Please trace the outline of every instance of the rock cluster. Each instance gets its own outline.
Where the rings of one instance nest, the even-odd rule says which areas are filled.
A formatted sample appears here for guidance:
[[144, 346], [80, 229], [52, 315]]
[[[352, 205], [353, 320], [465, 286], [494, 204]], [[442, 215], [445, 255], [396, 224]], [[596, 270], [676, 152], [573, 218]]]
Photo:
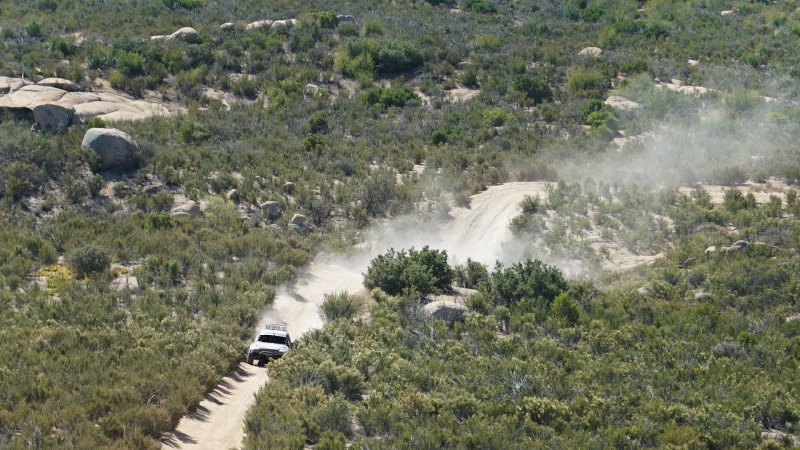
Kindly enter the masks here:
[[[109, 93], [77, 92], [77, 86], [68, 80], [46, 79], [38, 84], [31, 84], [21, 79], [0, 77], [0, 95], [0, 108], [0, 112], [7, 111], [35, 120], [39, 117], [43, 122], [37, 122], [43, 130], [61, 124], [65, 125], [75, 123], [75, 117], [85, 121], [96, 116], [106, 121], [127, 120], [139, 120], [155, 116], [169, 115], [170, 111], [161, 104], [142, 100], [134, 100], [119, 94]], [[43, 106], [48, 106], [37, 115], [35, 109]], [[71, 122], [67, 122], [67, 117], [71, 117]], [[72, 111], [73, 116], [68, 112]]]

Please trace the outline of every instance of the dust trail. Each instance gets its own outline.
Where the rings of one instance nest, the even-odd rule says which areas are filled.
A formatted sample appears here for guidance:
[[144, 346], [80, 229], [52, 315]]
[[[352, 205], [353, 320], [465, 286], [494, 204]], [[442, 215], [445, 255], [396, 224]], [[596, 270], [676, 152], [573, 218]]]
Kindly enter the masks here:
[[[314, 262], [300, 273], [295, 283], [280, 287], [273, 304], [262, 314], [257, 330], [262, 329], [265, 323], [285, 323], [294, 339], [324, 324], [317, 310], [326, 293], [345, 291], [356, 292], [363, 289], [363, 275], [371, 259], [391, 248], [400, 249], [419, 248], [425, 245], [446, 250], [452, 262], [464, 262], [468, 258], [492, 265], [497, 259], [509, 264], [515, 260], [514, 252], [508, 252], [503, 244], [509, 242], [512, 236], [508, 226], [512, 218], [520, 213], [519, 204], [525, 195], [538, 195], [545, 197], [547, 182], [519, 182], [496, 186], [472, 197], [471, 208], [455, 208], [451, 210], [451, 218], [443, 223], [432, 221], [422, 222], [417, 218], [407, 217], [390, 220], [372, 230], [362, 248], [354, 255], [318, 255]], [[166, 434], [162, 439], [162, 450], [228, 448], [241, 445], [244, 435], [244, 420], [246, 412], [258, 391], [268, 381], [267, 370], [242, 363], [236, 371], [228, 375], [218, 387], [207, 396], [196, 412], [183, 418], [174, 432]]]
[[512, 238], [508, 223], [520, 212], [519, 204], [526, 195], [539, 195], [545, 199], [547, 182], [516, 182], [494, 186], [472, 197], [471, 208], [456, 207], [451, 210], [451, 219], [440, 224], [434, 221], [421, 222], [418, 218], [406, 217], [391, 220], [372, 230], [362, 248], [353, 256], [319, 255], [311, 266], [299, 274], [296, 282], [291, 286], [285, 286], [280, 289], [273, 304], [263, 315], [261, 324], [273, 321], [286, 324], [292, 334], [296, 336], [323, 325], [317, 309], [327, 293], [344, 291], [355, 292], [363, 289], [363, 275], [371, 259], [391, 248], [399, 249], [420, 248], [426, 245], [437, 249], [446, 250], [452, 263], [464, 262], [469, 258], [491, 266], [498, 260], [505, 263], [515, 262], [523, 256], [505, 246]]

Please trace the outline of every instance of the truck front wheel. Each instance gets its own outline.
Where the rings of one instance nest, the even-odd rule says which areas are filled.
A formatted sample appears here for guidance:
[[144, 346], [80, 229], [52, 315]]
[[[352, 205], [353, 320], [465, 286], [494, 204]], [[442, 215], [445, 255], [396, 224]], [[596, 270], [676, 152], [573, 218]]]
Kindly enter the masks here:
[[250, 354], [248, 354], [247, 360], [248, 364], [253, 365], [254, 363], [254, 359], [255, 359], [254, 355]]

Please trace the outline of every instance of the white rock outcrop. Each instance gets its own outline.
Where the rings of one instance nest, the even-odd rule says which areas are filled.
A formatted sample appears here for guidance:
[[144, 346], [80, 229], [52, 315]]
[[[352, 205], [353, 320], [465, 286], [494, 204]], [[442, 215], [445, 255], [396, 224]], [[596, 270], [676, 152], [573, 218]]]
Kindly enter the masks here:
[[190, 27], [183, 27], [166, 37], [166, 40], [179, 40], [192, 43], [199, 41], [199, 33], [194, 28]]
[[597, 57], [601, 56], [603, 51], [600, 48], [596, 47], [587, 47], [583, 49], [577, 54], [580, 56]]
[[464, 314], [468, 313], [468, 308], [464, 305], [462, 303], [450, 300], [440, 300], [431, 302], [423, 306], [420, 311], [424, 319], [429, 320], [439, 319], [448, 323], [452, 323], [463, 319]]
[[26, 111], [31, 114], [37, 106], [49, 104], [57, 105], [68, 109], [73, 108], [76, 115], [84, 121], [97, 116], [105, 121], [126, 120], [139, 120], [155, 116], [165, 116], [170, 114], [170, 110], [158, 103], [141, 100], [136, 100], [114, 93], [72, 92], [55, 87], [38, 84], [26, 84], [22, 79], [4, 79], [0, 78], [0, 95], [4, 86], [9, 87], [5, 94], [0, 96], [0, 111], [7, 110], [14, 112]]
[[100, 170], [108, 170], [122, 166], [129, 162], [134, 153], [138, 151], [138, 146], [130, 135], [120, 130], [111, 128], [90, 128], [85, 134], [82, 143], [82, 148], [94, 150], [100, 158]]
[[80, 86], [73, 82], [69, 80], [61, 78], [46, 78], [35, 84], [42, 86], [46, 86], [60, 89], [65, 91], [72, 92], [80, 91], [81, 90]]
[[271, 23], [270, 27], [273, 29], [284, 27], [287, 27], [295, 25], [297, 21], [296, 19], [284, 19], [280, 20], [276, 20]]
[[633, 111], [641, 109], [642, 107], [641, 105], [633, 101], [620, 96], [611, 96], [606, 99], [604, 103], [612, 108], [624, 111]]
[[196, 201], [189, 200], [173, 207], [170, 212], [170, 215], [174, 217], [196, 217], [201, 215], [201, 211], [200, 207]]
[[67, 107], [55, 104], [43, 104], [35, 106], [32, 110], [34, 122], [38, 125], [39, 129], [45, 131], [50, 131], [75, 124], [79, 124], [83, 121], [76, 115], [73, 107]]
[[273, 21], [268, 19], [263, 19], [265, 20], [261, 20], [250, 23], [245, 26], [245, 30], [251, 30], [265, 27], [269, 27], [272, 25]]

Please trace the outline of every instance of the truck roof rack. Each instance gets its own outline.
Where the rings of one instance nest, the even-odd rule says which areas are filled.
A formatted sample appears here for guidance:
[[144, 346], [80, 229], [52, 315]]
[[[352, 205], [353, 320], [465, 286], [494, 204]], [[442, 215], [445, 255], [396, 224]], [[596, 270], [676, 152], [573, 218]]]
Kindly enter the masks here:
[[266, 330], [281, 331], [288, 332], [288, 329], [286, 325], [280, 324], [266, 324], [264, 328]]

